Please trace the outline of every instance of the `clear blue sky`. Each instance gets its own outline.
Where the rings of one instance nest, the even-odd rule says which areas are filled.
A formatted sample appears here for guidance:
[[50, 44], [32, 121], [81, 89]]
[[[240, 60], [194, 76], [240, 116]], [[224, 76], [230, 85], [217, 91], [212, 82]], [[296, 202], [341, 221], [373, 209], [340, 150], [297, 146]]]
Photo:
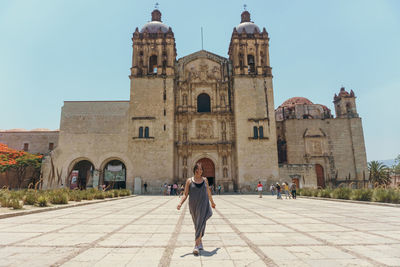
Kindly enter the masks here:
[[[400, 0], [354, 0], [322, 1], [318, 0], [242, 1], [208, 1], [158, 0], [163, 22], [172, 27], [175, 34], [178, 58], [201, 49], [200, 26], [204, 28], [204, 49], [226, 57], [232, 30], [239, 22], [244, 2], [248, 7], [252, 20], [261, 27], [265, 27], [270, 35], [270, 54], [274, 77], [275, 107], [292, 96], [305, 96], [315, 103], [325, 104], [334, 111], [332, 101], [342, 85], [356, 92], [358, 111], [363, 121], [368, 160], [394, 158], [400, 151]], [[1, 106], [0, 129], [23, 128], [27, 129], [40, 128], [59, 129], [61, 107], [64, 100], [129, 100], [129, 70], [131, 62], [131, 36], [136, 27], [140, 27], [148, 21], [155, 2], [130, 0], [107, 1], [97, 0], [17, 0], [0, 0], [0, 100]]]

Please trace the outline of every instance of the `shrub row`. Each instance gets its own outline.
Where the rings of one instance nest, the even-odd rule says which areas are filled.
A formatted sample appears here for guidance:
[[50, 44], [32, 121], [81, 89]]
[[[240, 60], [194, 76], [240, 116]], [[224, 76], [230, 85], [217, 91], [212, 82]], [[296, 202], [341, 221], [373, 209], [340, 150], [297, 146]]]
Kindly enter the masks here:
[[74, 201], [78, 202], [85, 200], [101, 199], [119, 197], [131, 195], [131, 191], [127, 189], [123, 189], [103, 191], [95, 189], [79, 190], [60, 189], [50, 190], [38, 190], [28, 189], [15, 191], [11, 191], [7, 189], [2, 189], [0, 192], [0, 207], [7, 207], [15, 209], [19, 209], [23, 208], [23, 205], [33, 205], [41, 207], [45, 207], [51, 204], [68, 204], [69, 201]]
[[367, 201], [380, 202], [400, 204], [400, 188], [386, 188], [364, 189], [352, 189], [344, 187], [340, 188], [333, 189], [331, 188], [321, 189], [303, 188], [298, 190], [298, 194], [302, 196], [307, 196], [327, 198], [342, 199], [363, 201]]

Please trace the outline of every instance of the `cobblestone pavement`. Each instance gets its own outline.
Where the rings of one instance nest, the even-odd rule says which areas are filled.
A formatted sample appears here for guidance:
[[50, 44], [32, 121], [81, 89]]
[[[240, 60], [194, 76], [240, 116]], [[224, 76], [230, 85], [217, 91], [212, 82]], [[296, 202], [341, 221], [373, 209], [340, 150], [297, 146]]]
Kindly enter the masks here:
[[4, 219], [0, 219], [0, 266], [156, 266], [325, 266], [400, 266], [400, 208], [305, 199], [289, 200], [278, 200], [269, 195], [259, 199], [257, 195], [226, 195], [214, 197], [217, 207], [208, 223], [203, 241], [205, 249], [199, 257], [192, 254], [194, 234], [192, 221], [186, 202], [181, 211], [175, 210], [179, 197], [153, 196], [143, 196]]

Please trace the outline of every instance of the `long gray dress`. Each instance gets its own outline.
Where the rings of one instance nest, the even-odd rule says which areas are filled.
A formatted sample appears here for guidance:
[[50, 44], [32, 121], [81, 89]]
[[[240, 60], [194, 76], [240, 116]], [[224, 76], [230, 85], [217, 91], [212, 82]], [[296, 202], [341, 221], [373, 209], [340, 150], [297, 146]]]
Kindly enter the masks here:
[[210, 205], [209, 200], [207, 189], [207, 185], [204, 181], [200, 184], [196, 184], [191, 178], [191, 182], [189, 188], [189, 207], [195, 229], [195, 239], [197, 239], [204, 236], [205, 229], [206, 225], [206, 221], [212, 216], [212, 210]]

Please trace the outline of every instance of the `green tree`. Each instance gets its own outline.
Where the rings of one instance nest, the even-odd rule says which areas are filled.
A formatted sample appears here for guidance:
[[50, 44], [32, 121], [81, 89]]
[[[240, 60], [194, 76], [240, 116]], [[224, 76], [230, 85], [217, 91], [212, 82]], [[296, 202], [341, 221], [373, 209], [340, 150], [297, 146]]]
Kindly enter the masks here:
[[386, 185], [391, 183], [390, 174], [389, 176], [390, 169], [385, 165], [381, 162], [377, 161], [372, 161], [368, 163], [368, 167], [370, 175], [370, 182], [374, 184], [382, 185]]
[[400, 175], [400, 153], [395, 159], [395, 163], [392, 168], [392, 172], [396, 175]]
[[33, 182], [38, 180], [40, 173], [41, 165], [43, 156], [39, 155], [31, 154], [24, 151], [20, 151], [9, 148], [7, 145], [0, 143], [0, 172], [6, 172], [12, 169], [16, 170], [18, 188], [22, 188], [21, 187], [24, 181], [26, 171], [28, 167], [33, 167], [35, 177], [31, 177]]

